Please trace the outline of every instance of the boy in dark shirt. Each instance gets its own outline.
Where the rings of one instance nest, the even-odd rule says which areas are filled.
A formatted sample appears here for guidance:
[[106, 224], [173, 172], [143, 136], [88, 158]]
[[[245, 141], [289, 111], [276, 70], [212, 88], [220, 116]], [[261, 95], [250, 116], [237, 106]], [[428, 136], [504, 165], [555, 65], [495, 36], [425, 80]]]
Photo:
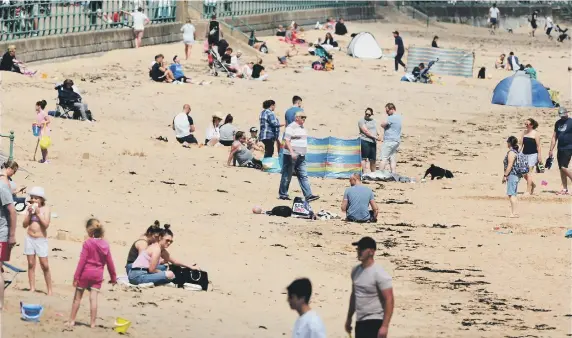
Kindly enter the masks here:
[[407, 71], [407, 66], [403, 63], [402, 58], [404, 54], [405, 50], [403, 41], [401, 37], [399, 36], [399, 32], [394, 30], [393, 34], [395, 41], [396, 52], [395, 59], [395, 71], [398, 71], [398, 66], [400, 65], [405, 69], [403, 70]]

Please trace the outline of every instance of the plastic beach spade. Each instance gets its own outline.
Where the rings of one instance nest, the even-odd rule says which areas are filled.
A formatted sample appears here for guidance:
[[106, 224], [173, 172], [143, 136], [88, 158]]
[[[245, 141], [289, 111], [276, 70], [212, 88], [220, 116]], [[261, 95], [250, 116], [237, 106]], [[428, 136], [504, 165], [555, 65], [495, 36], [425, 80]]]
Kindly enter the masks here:
[[117, 317], [115, 322], [115, 326], [114, 330], [118, 333], [123, 334], [125, 334], [129, 328], [131, 324], [132, 323], [128, 320], [120, 317]]
[[20, 304], [21, 310], [21, 316], [22, 320], [26, 321], [35, 322], [39, 322], [41, 316], [43, 312], [43, 307], [42, 305], [34, 304], [25, 304], [21, 302]]

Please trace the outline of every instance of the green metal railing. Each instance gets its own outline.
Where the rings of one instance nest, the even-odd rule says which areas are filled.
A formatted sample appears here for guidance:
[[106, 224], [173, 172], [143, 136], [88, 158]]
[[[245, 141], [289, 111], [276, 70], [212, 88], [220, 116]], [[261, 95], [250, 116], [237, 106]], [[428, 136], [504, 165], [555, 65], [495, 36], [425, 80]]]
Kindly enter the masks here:
[[237, 0], [205, 0], [203, 3], [202, 18], [210, 18], [214, 13], [218, 18], [265, 14], [279, 12], [307, 10], [322, 8], [338, 8], [359, 7], [368, 5], [371, 1], [311, 1], [307, 0], [289, 1], [259, 1]]
[[137, 0], [77, 1], [55, 0], [36, 0], [34, 1], [12, 1], [8, 4], [0, 4], [0, 41], [23, 39], [31, 37], [55, 35], [78, 32], [106, 30], [133, 26], [130, 14], [140, 7], [153, 24], [175, 21], [176, 0]]
[[14, 156], [13, 157], [14, 151], [13, 153], [15, 134], [14, 136], [14, 131], [10, 131], [10, 134], [8, 135], [4, 134], [0, 134], [0, 137], [9, 138], [10, 142], [10, 147], [8, 160], [13, 160]]

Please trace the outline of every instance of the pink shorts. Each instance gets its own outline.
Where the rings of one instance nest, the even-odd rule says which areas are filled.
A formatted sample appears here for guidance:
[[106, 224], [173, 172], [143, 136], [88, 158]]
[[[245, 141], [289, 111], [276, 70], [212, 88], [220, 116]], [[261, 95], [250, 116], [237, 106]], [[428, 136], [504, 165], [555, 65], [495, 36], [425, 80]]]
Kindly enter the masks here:
[[85, 280], [79, 279], [77, 289], [83, 290], [85, 289], [89, 290], [93, 290], [94, 289], [99, 291], [101, 288], [103, 280], [96, 281], [92, 280]]

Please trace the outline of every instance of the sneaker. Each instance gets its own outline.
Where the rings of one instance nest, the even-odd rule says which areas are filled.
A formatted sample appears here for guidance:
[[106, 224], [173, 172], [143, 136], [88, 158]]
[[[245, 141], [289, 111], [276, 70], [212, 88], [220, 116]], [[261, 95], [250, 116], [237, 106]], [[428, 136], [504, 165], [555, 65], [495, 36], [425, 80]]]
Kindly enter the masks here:
[[316, 195], [312, 195], [306, 198], [307, 203], [308, 202], [310, 202], [318, 200], [320, 197]]
[[290, 197], [286, 196], [279, 196], [279, 199], [282, 200], [286, 200], [290, 201], [291, 199]]

